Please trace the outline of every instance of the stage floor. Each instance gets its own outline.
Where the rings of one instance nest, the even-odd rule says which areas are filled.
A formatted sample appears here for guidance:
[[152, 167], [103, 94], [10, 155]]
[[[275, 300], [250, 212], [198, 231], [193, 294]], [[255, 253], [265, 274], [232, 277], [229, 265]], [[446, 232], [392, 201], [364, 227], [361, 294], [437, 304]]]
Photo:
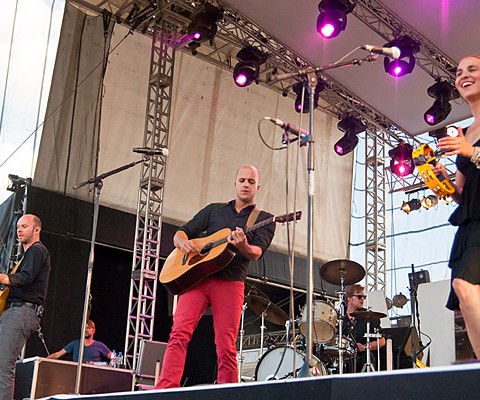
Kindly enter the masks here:
[[349, 400], [392, 400], [417, 399], [421, 400], [452, 399], [477, 399], [480, 395], [480, 362], [473, 362], [445, 367], [436, 367], [420, 369], [409, 369], [392, 371], [323, 376], [319, 377], [263, 382], [253, 382], [223, 385], [208, 385], [166, 390], [155, 390], [79, 396], [65, 395], [57, 395], [48, 398], [52, 399], [83, 399], [140, 400], [208, 400], [217, 399], [240, 400], [279, 400], [284, 399]]

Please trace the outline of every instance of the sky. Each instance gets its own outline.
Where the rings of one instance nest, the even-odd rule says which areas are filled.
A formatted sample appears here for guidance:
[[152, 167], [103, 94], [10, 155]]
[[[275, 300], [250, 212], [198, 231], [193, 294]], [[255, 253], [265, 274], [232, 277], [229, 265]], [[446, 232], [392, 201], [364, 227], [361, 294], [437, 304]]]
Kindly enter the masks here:
[[2, 0], [2, 18], [3, 22], [0, 26], [0, 164], [0, 204], [12, 193], [6, 190], [10, 182], [8, 175], [12, 174], [24, 178], [32, 177], [35, 158], [41, 135], [41, 125], [43, 121], [53, 69], [65, 0]]
[[[33, 176], [35, 158], [38, 148], [54, 63], [65, 0], [2, 0], [2, 22], [0, 26], [0, 204], [12, 193], [6, 190], [10, 181], [7, 175], [12, 174], [25, 178]], [[401, 203], [418, 195], [420, 199], [431, 193], [423, 191], [409, 197], [402, 192], [391, 194], [387, 187], [387, 217], [386, 221], [387, 235], [387, 298], [401, 292], [409, 298], [408, 274], [414, 264], [415, 271], [428, 269], [431, 281], [449, 279], [450, 272], [447, 266], [448, 257], [455, 230], [448, 222], [448, 218], [455, 208], [455, 203], [447, 204], [441, 202], [430, 210], [422, 209], [406, 214], [400, 210]], [[364, 244], [365, 228], [365, 162], [364, 139], [360, 134], [360, 142], [355, 151], [355, 166], [352, 209], [351, 259], [365, 266], [365, 248]], [[408, 303], [403, 309], [391, 309], [392, 316], [410, 314]], [[427, 142], [433, 141], [426, 135], [422, 138]]]

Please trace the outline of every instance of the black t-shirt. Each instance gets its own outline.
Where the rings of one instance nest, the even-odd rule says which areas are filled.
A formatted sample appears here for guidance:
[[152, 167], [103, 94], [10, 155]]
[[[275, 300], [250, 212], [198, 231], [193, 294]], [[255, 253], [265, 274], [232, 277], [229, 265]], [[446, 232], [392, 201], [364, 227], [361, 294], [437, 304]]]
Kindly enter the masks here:
[[43, 305], [45, 300], [47, 290], [50, 271], [50, 256], [46, 247], [40, 242], [36, 242], [30, 246], [24, 254], [20, 265], [15, 274], [8, 274], [11, 285], [9, 298], [8, 296], [7, 302], [20, 301], [34, 303], [39, 305]]
[[[210, 204], [198, 212], [192, 219], [179, 229], [185, 232], [189, 239], [199, 238], [203, 233], [208, 236], [222, 229], [227, 228], [233, 230], [237, 227], [244, 229], [251, 211], [256, 207], [254, 205], [246, 207], [238, 213], [235, 208], [235, 199], [227, 203], [214, 203]], [[229, 245], [229, 249], [235, 252], [236, 254], [232, 261], [224, 268], [211, 276], [227, 280], [242, 281], [246, 279], [249, 262], [235, 247]], [[275, 230], [275, 223], [272, 222], [247, 234], [247, 240], [249, 244], [260, 247], [263, 254], [270, 244], [273, 238]], [[256, 224], [273, 216], [270, 213], [261, 211], [255, 222]]]
[[[347, 316], [344, 317], [343, 330], [344, 336], [352, 338], [358, 343], [365, 345], [366, 343], [366, 339], [364, 335], [367, 331], [367, 319], [351, 319]], [[376, 319], [370, 321], [370, 334], [377, 333], [381, 333], [380, 320]], [[366, 311], [366, 309], [362, 309], [361, 311]], [[371, 342], [375, 340], [377, 339], [371, 339]]]

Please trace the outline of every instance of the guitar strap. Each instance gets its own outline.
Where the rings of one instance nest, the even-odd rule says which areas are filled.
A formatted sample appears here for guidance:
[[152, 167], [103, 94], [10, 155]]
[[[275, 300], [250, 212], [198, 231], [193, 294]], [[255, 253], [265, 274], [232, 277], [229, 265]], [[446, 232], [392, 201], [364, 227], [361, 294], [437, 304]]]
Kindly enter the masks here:
[[254, 225], [261, 211], [261, 210], [255, 207], [251, 212], [248, 219], [246, 224], [245, 227], [248, 228]]
[[10, 273], [11, 274], [15, 274], [17, 270], [21, 264], [23, 260], [24, 256], [23, 254], [22, 256], [13, 269]]

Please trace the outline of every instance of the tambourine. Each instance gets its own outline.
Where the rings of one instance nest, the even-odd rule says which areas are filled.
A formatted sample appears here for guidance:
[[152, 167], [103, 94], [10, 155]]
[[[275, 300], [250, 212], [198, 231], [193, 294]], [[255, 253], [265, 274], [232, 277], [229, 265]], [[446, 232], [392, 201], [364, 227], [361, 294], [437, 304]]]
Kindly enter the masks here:
[[432, 168], [437, 162], [437, 158], [435, 153], [431, 147], [427, 144], [422, 144], [413, 150], [412, 155], [415, 164], [421, 178], [427, 186], [435, 195], [441, 199], [444, 199], [454, 193], [455, 189], [451, 183], [443, 174], [435, 175]]

